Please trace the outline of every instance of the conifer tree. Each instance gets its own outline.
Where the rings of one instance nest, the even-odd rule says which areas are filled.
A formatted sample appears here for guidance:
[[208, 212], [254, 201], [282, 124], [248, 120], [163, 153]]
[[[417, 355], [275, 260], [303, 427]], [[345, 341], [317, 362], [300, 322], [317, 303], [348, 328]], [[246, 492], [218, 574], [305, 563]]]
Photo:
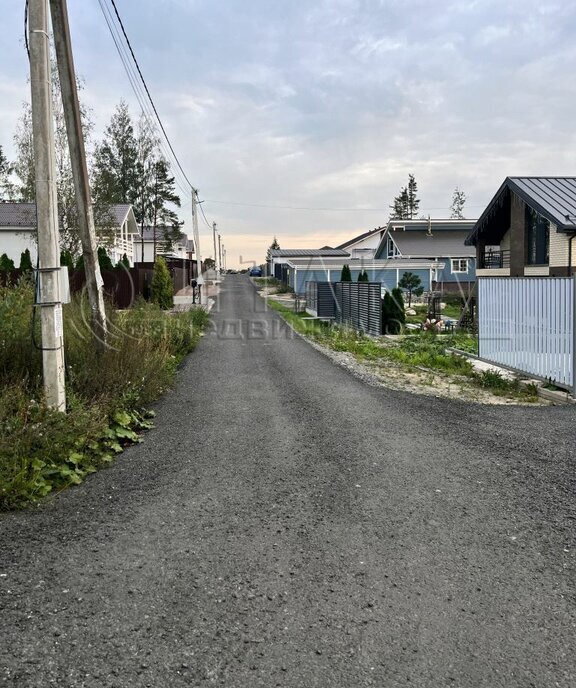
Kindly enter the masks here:
[[173, 285], [171, 276], [164, 259], [160, 256], [157, 257], [154, 265], [154, 269], [151, 286], [151, 291], [152, 301], [158, 305], [162, 310], [168, 310], [172, 308], [174, 304], [173, 297]]
[[351, 282], [352, 278], [350, 268], [348, 265], [344, 265], [341, 272], [341, 276], [340, 281], [343, 282]]

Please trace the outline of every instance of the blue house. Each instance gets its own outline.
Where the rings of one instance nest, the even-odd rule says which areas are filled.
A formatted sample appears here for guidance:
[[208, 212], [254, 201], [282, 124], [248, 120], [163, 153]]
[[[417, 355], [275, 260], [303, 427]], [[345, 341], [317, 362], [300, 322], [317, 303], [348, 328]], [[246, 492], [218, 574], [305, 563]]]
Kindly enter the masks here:
[[375, 260], [388, 260], [392, 262], [398, 261], [399, 266], [407, 260], [425, 260], [432, 261], [437, 265], [428, 277], [415, 270], [409, 270], [420, 276], [425, 290], [429, 289], [443, 293], [470, 293], [476, 279], [476, 252], [470, 247], [465, 245], [465, 240], [476, 224], [476, 220], [434, 219], [407, 220], [393, 219], [388, 222], [375, 255]]

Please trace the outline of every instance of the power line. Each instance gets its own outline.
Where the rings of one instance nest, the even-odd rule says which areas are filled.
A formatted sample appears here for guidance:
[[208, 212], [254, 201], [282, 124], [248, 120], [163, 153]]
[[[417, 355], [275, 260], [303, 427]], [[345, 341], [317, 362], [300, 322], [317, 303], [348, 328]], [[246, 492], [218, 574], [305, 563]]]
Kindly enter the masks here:
[[[385, 208], [347, 207], [316, 207], [290, 206], [263, 204], [223, 201], [212, 199], [205, 199], [206, 202], [224, 205], [275, 209], [290, 210], [344, 212], [389, 212], [390, 208]], [[435, 207], [427, 208], [427, 210], [450, 210], [449, 206], [445, 207]], [[466, 206], [469, 208], [477, 208], [486, 206]]]
[[149, 100], [165, 138], [177, 164], [184, 178], [190, 187], [193, 188], [193, 187], [184, 171], [169, 139], [161, 120], [145, 80], [142, 73], [121, 19], [116, 6], [115, 0], [110, 0], [125, 39], [141, 80], [143, 84]]
[[[153, 120], [155, 119], [151, 110], [137, 74], [132, 65], [126, 49], [123, 44], [121, 35], [115, 27], [112, 13], [107, 7], [104, 0], [98, 0], [101, 9], [113, 41], [135, 96], [140, 106], [142, 114], [152, 129], [157, 129], [157, 126]], [[187, 196], [189, 192], [189, 187], [187, 183], [183, 183], [178, 177], [179, 172], [177, 168], [175, 171], [176, 182], [181, 191]], [[158, 139], [158, 144], [164, 157], [168, 160], [171, 156], [165, 147], [162, 137], [160, 135]]]

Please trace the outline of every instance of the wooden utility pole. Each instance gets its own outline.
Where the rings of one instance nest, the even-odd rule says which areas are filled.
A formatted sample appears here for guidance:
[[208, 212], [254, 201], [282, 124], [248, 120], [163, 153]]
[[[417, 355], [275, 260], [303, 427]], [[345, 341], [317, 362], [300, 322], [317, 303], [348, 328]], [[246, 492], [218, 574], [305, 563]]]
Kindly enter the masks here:
[[92, 330], [99, 349], [104, 350], [106, 343], [106, 316], [102, 288], [103, 283], [98, 261], [95, 226], [82, 127], [70, 35], [66, 0], [50, 0], [50, 5], [60, 84], [75, 191], [87, 289], [91, 313]]
[[37, 275], [39, 296], [37, 305], [41, 310], [43, 374], [45, 399], [48, 407], [65, 412], [66, 407], [64, 376], [64, 354], [63, 319], [60, 284], [60, 257], [55, 167], [55, 152], [53, 124], [48, 25], [48, 0], [29, 0], [29, 34], [31, 94], [33, 141], [35, 164], [35, 180], [39, 269]]

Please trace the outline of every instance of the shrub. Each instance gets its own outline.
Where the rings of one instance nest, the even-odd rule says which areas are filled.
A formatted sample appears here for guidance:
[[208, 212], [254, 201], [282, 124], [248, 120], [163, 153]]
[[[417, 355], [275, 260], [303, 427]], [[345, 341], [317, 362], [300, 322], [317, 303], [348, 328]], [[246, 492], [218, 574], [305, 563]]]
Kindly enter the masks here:
[[341, 272], [341, 276], [340, 281], [345, 282], [351, 282], [352, 280], [350, 268], [348, 265], [344, 265]]
[[168, 310], [172, 308], [174, 304], [173, 297], [173, 282], [165, 261], [162, 257], [157, 257], [155, 262], [153, 275], [151, 285], [151, 293], [152, 301], [164, 310]]
[[6, 253], [3, 253], [0, 257], [0, 272], [9, 272], [15, 270], [15, 265], [13, 260], [8, 257]]
[[102, 270], [113, 270], [113, 265], [111, 260], [107, 253], [106, 249], [103, 247], [98, 247], [97, 252], [99, 265]]
[[21, 254], [19, 268], [24, 272], [31, 272], [33, 267], [32, 265], [30, 253], [29, 249], [25, 249]]

